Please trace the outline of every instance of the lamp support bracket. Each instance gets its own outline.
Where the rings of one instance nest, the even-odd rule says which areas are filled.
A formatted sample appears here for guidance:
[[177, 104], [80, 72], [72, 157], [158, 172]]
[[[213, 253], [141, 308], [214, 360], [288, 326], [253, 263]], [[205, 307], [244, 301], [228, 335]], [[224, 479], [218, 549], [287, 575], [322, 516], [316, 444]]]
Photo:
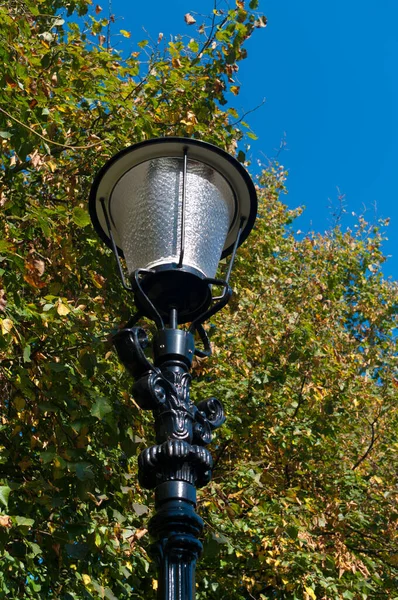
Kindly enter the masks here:
[[188, 148], [184, 146], [183, 153], [183, 168], [182, 191], [181, 216], [181, 229], [180, 252], [180, 256], [178, 266], [179, 269], [183, 266], [183, 262], [185, 249], [185, 222], [186, 200], [187, 176], [187, 164], [188, 160], [187, 158], [188, 152]]
[[116, 259], [119, 272], [124, 289], [130, 292], [134, 290], [127, 284], [119, 256], [119, 252], [115, 242], [112, 230], [108, 213], [106, 209], [105, 200], [106, 199], [102, 198], [100, 200], [107, 227], [108, 233], [111, 243], [112, 249]]
[[232, 254], [230, 259], [227, 273], [225, 281], [228, 283], [230, 278], [231, 273], [235, 259], [236, 254], [239, 244], [241, 236], [244, 226], [245, 222], [245, 218], [243, 216], [240, 221], [240, 224], [236, 239], [233, 247]]

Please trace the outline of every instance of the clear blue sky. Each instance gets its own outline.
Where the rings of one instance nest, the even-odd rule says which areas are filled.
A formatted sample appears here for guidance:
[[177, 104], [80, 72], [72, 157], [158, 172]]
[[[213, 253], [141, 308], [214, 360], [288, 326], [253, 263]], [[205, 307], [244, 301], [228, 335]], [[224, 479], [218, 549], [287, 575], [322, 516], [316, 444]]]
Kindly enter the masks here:
[[[257, 30], [247, 44], [248, 58], [240, 64], [239, 78], [242, 94], [233, 99], [234, 107], [243, 112], [250, 110], [266, 98], [264, 106], [246, 118], [259, 139], [252, 143], [252, 161], [273, 157], [283, 137], [287, 145], [279, 160], [289, 170], [287, 203], [291, 208], [305, 204], [307, 210], [296, 222], [296, 229], [324, 232], [331, 225], [330, 202], [335, 206], [339, 192], [345, 195], [346, 225], [353, 226], [352, 212], [363, 215], [372, 222], [379, 217], [392, 217], [384, 252], [391, 256], [384, 267], [384, 273], [398, 280], [398, 200], [396, 171], [398, 160], [398, 0], [336, 0], [329, 2], [318, 0], [260, 0], [260, 9], [268, 18], [268, 27]], [[146, 37], [143, 26], [155, 40], [161, 31], [165, 37], [181, 34], [191, 35], [192, 29], [184, 23], [184, 13], [211, 14], [214, 0], [182, 0], [142, 2], [112, 0], [112, 12], [119, 18], [113, 28], [132, 31], [129, 46]], [[221, 0], [217, 3], [221, 8], [226, 5]], [[107, 13], [106, 4], [99, 2]]]

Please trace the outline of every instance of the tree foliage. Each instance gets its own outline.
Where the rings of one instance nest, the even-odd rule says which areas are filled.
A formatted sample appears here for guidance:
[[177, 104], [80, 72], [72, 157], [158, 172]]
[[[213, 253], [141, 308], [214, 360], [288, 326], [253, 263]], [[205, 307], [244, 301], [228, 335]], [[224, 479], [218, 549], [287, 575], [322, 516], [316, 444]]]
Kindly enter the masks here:
[[[246, 57], [244, 41], [267, 21], [256, 13], [257, 1], [239, 2], [230, 11], [215, 13], [204, 23], [186, 19], [189, 34], [169, 43], [141, 41], [128, 57], [113, 49], [119, 36], [129, 36], [87, 0], [11, 0], [0, 5], [0, 140], [2, 144], [0, 270], [0, 410], [0, 596], [26, 599], [155, 598], [155, 569], [148, 556], [147, 520], [153, 501], [137, 484], [137, 456], [151, 441], [151, 419], [140, 411], [128, 392], [131, 382], [112, 352], [111, 335], [133, 310], [130, 298], [122, 290], [109, 251], [102, 247], [89, 224], [86, 201], [94, 172], [115, 152], [137, 141], [164, 135], [187, 135], [210, 141], [246, 159], [240, 145], [246, 125], [226, 100], [239, 92], [236, 76], [239, 61]], [[216, 465], [213, 482], [200, 493], [199, 509], [206, 522], [205, 553], [199, 566], [198, 599], [357, 599], [398, 597], [397, 390], [397, 285], [381, 277], [383, 230], [360, 219], [355, 231], [343, 231], [338, 225], [326, 235], [295, 236], [290, 224], [300, 211], [289, 211], [281, 202], [286, 174], [279, 164], [272, 164], [257, 181], [261, 205], [256, 230], [240, 251], [234, 277], [236, 293], [229, 307], [209, 326], [215, 352], [211, 361], [195, 363], [193, 389], [197, 399], [214, 394], [224, 402], [229, 418], [213, 446]]]

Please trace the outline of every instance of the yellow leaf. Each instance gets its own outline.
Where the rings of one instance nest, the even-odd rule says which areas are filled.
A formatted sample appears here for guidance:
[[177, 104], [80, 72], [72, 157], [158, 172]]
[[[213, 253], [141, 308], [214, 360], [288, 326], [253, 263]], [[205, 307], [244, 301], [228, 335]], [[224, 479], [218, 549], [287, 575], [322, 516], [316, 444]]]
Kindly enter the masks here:
[[231, 86], [230, 90], [234, 95], [238, 95], [239, 93], [240, 87], [238, 86]]
[[5, 335], [9, 333], [13, 327], [13, 321], [10, 319], [5, 319], [1, 321], [1, 326], [2, 334]]
[[308, 587], [305, 586], [305, 590], [309, 597], [313, 599], [314, 600], [316, 600], [316, 596], [312, 588]]
[[26, 402], [24, 398], [22, 396], [18, 395], [14, 397], [14, 404], [17, 410], [20, 411], [24, 409], [26, 404]]
[[157, 590], [158, 588], [158, 584], [157, 580], [153, 579], [152, 582], [152, 586], [154, 590]]
[[86, 585], [84, 586], [88, 586], [91, 582], [91, 579], [89, 575], [87, 574], [83, 574], [82, 576], [83, 582]]
[[120, 30], [120, 32], [124, 37], [129, 38], [131, 37], [131, 33], [125, 30]]
[[64, 304], [63, 304], [61, 300], [59, 300], [57, 304], [57, 312], [60, 316], [64, 316], [70, 313], [70, 310], [68, 306]]
[[100, 289], [103, 287], [105, 280], [105, 278], [97, 273], [95, 272], [89, 271], [89, 273], [93, 282], [96, 287]]
[[54, 161], [50, 160], [46, 163], [48, 167], [49, 167], [51, 172], [54, 173], [57, 167], [57, 165]]
[[383, 484], [383, 480], [379, 477], [377, 476], [373, 476], [371, 479], [371, 481], [376, 483], [380, 485]]

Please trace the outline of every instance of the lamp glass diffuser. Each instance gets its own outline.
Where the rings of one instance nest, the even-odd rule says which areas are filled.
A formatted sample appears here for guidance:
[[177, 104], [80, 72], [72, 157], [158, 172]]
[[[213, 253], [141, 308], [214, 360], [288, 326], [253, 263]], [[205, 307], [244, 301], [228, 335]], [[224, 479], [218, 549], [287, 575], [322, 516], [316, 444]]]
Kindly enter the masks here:
[[[146, 161], [129, 170], [114, 187], [109, 207], [111, 220], [118, 233], [129, 273], [131, 274], [138, 268], [150, 269], [167, 265], [176, 265], [180, 262], [182, 239], [184, 239], [184, 249], [182, 267], [194, 268], [205, 277], [214, 278], [228, 232], [236, 213], [236, 203], [233, 191], [223, 176], [207, 165], [193, 160], [187, 160], [185, 207], [182, 208], [184, 159], [164, 157]], [[184, 236], [181, 231], [184, 211]]]

